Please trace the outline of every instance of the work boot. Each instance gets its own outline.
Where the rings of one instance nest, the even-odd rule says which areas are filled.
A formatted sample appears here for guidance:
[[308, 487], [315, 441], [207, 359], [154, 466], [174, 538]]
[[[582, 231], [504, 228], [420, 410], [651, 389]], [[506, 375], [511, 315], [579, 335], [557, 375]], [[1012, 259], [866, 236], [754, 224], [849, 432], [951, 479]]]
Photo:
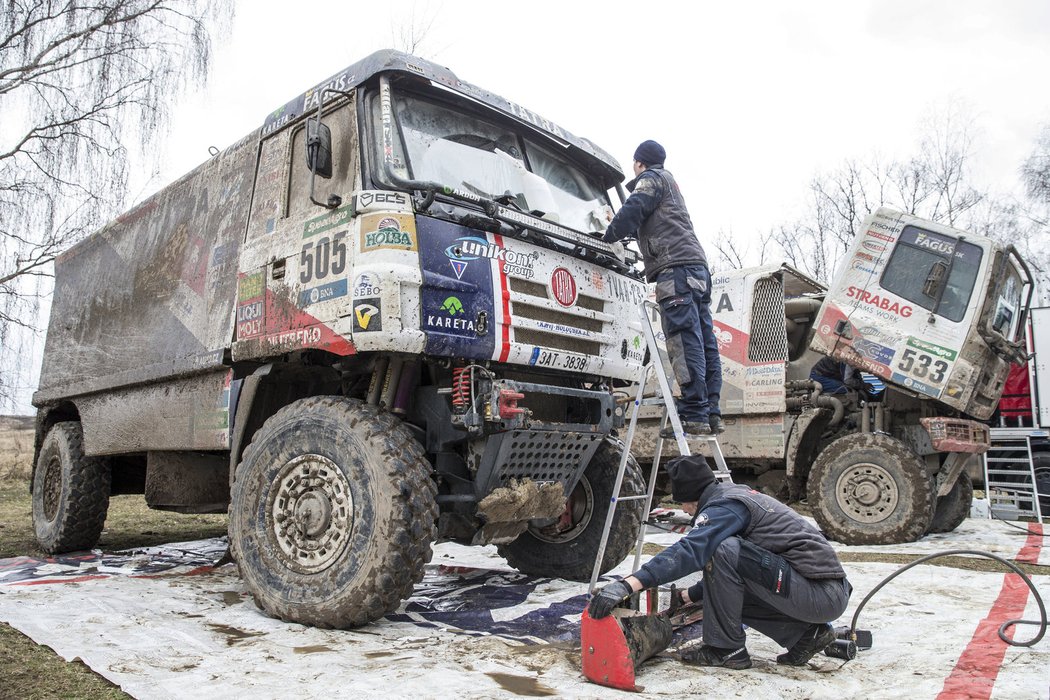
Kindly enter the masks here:
[[836, 639], [834, 628], [828, 623], [820, 623], [811, 626], [795, 644], [784, 654], [778, 655], [777, 660], [778, 664], [794, 666], [804, 666], [814, 655], [828, 647]]
[[735, 649], [724, 649], [706, 645], [699, 645], [683, 650], [680, 654], [680, 658], [683, 663], [702, 666], [721, 667], [736, 670], [748, 669], [752, 666], [751, 658], [745, 646]]
[[[683, 422], [682, 425], [686, 437], [692, 436], [705, 437], [712, 435], [710, 425], [706, 422]], [[669, 425], [659, 432], [660, 437], [666, 439], [674, 439], [675, 437], [673, 426]]]
[[712, 414], [709, 419], [709, 426], [712, 434], [722, 434], [725, 430], [725, 425], [720, 415]]

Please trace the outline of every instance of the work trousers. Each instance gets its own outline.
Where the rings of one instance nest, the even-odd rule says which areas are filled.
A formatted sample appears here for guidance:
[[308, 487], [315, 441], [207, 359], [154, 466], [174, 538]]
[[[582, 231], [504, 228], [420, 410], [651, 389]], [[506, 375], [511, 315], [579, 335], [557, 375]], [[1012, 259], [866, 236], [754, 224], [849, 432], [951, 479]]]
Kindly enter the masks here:
[[[846, 579], [808, 579], [799, 574], [782, 558], [737, 537], [730, 537], [722, 542], [705, 568], [703, 580], [704, 600], [703, 643], [716, 647], [737, 649], [746, 645], [742, 622], [771, 638], [786, 649], [792, 647], [813, 624], [830, 622], [838, 618], [846, 609], [852, 588]], [[748, 550], [741, 553], [742, 546]]]
[[657, 301], [660, 305], [663, 330], [668, 353], [676, 379], [681, 389], [681, 397], [676, 405], [682, 422], [708, 422], [710, 414], [720, 415], [719, 401], [722, 384], [721, 365], [710, 307], [711, 299], [711, 276], [706, 266], [694, 265], [667, 268], [658, 273], [656, 284]]

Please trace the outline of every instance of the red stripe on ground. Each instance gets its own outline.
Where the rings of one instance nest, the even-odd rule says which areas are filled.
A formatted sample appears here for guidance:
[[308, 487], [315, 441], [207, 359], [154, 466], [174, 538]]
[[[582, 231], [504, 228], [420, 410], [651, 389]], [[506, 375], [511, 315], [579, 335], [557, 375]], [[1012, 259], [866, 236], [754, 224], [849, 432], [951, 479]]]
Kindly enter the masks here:
[[87, 575], [77, 577], [42, 579], [23, 581], [9, 584], [15, 586], [43, 585], [48, 584], [62, 584], [73, 583], [110, 578], [112, 576], [106, 575]]
[[[972, 638], [946, 681], [937, 700], [987, 699], [991, 696], [997, 676], [1002, 665], [1007, 646], [998, 636], [999, 627], [1006, 621], [1023, 617], [1030, 589], [1016, 573], [1009, 573], [1004, 576], [1002, 588], [987, 617], [980, 622]], [[1019, 562], [1033, 563], [1037, 561], [1041, 545], [1042, 525], [1030, 525], [1028, 539], [1015, 558]]]

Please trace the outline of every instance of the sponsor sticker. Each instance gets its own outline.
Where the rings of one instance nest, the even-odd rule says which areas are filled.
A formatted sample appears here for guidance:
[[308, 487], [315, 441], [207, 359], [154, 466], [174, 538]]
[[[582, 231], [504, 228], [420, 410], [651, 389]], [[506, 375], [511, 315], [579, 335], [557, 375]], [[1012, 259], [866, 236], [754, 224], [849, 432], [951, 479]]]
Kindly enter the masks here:
[[887, 247], [883, 244], [875, 241], [866, 240], [862, 242], [862, 247], [866, 250], [872, 253], [879, 254], [884, 253]]
[[354, 281], [353, 292], [353, 299], [360, 299], [368, 297], [378, 297], [381, 293], [381, 278], [377, 273], [371, 272], [364, 272], [356, 277]]
[[347, 282], [344, 278], [333, 282], [301, 291], [299, 297], [299, 304], [300, 308], [305, 307], [320, 302], [347, 295]]
[[923, 382], [897, 372], [892, 372], [892, 381], [912, 390], [924, 394], [935, 397], [940, 396], [940, 390]]
[[361, 228], [361, 251], [365, 252], [382, 249], [389, 249], [409, 251], [417, 251], [418, 247], [414, 222], [411, 216], [391, 214], [386, 216], [374, 215], [363, 217]]
[[863, 338], [855, 338], [853, 342], [853, 348], [863, 357], [880, 364], [888, 366], [895, 354], [895, 350], [893, 349]]
[[475, 321], [469, 315], [462, 301], [456, 296], [448, 296], [443, 301], [438, 310], [425, 313], [424, 325], [427, 330], [436, 330], [457, 335], [476, 334]]
[[957, 356], [957, 352], [951, 349], [912, 337], [908, 337], [907, 345], [939, 359], [943, 359], [949, 361], [954, 361]]
[[530, 279], [535, 276], [534, 264], [539, 252], [523, 253], [507, 249], [478, 236], [464, 236], [456, 239], [454, 243], [444, 250], [457, 279], [462, 279], [464, 272], [473, 261], [482, 260], [499, 260], [504, 274]]
[[382, 331], [382, 325], [381, 302], [379, 298], [356, 299], [353, 304], [353, 312], [354, 318], [353, 327], [353, 331]]
[[334, 210], [309, 220], [304, 224], [303, 239], [329, 230], [336, 227], [343, 226], [350, 222], [354, 215], [354, 210], [351, 204]]
[[255, 273], [243, 276], [238, 281], [238, 297], [239, 301], [246, 301], [263, 296], [264, 284], [264, 275], [260, 272]]

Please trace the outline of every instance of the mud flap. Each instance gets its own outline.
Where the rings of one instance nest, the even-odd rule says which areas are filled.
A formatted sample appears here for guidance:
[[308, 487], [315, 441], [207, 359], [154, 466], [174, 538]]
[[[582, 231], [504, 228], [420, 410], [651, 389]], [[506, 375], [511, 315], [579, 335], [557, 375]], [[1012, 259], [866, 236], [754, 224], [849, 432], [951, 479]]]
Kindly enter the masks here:
[[582, 666], [585, 677], [594, 683], [622, 690], [637, 691], [642, 690], [636, 686], [636, 672], [641, 663], [669, 646], [672, 636], [672, 626], [670, 620], [662, 615], [647, 615], [624, 609], [616, 609], [609, 616], [595, 620], [584, 610], [581, 621]]

